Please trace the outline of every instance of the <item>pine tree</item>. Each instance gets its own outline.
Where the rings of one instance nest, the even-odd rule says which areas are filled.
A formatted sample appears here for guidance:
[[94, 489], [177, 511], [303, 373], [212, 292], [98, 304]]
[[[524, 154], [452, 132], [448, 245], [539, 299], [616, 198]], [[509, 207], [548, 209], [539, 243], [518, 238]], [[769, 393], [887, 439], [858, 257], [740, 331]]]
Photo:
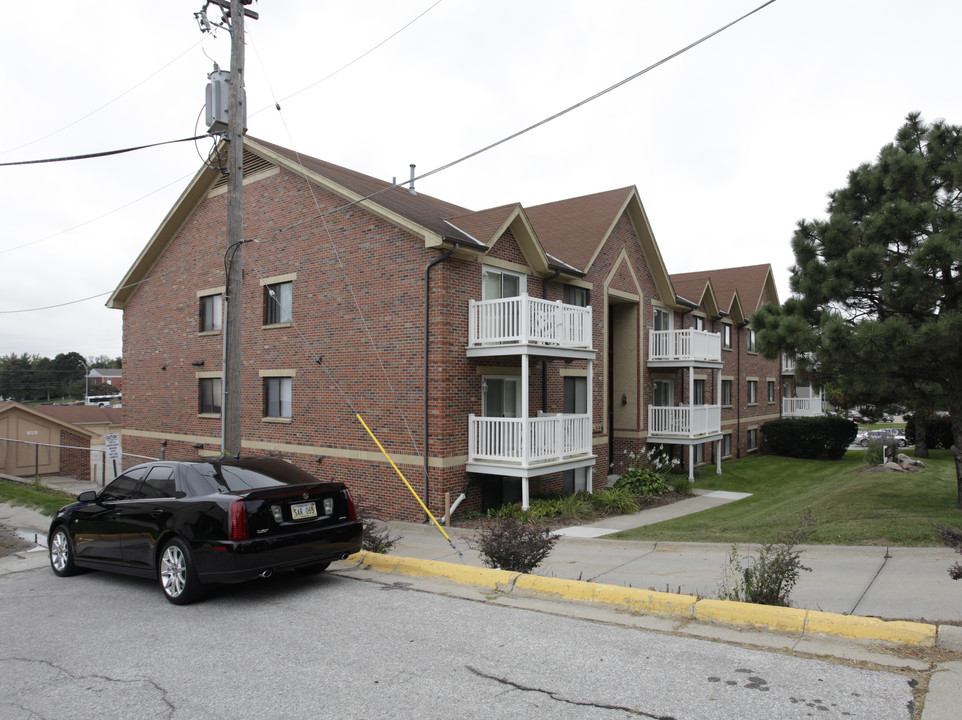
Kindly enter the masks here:
[[792, 296], [781, 306], [761, 307], [751, 318], [761, 350], [772, 357], [782, 350], [798, 354], [811, 353], [812, 362], [802, 364], [814, 377], [834, 378], [848, 395], [864, 402], [900, 401], [907, 404], [942, 396], [951, 413], [959, 506], [962, 510], [962, 128], [939, 121], [927, 125], [917, 112], [909, 115], [894, 142], [883, 147], [874, 163], [866, 163], [849, 173], [847, 186], [829, 194], [828, 219], [799, 222], [792, 241], [795, 258], [791, 281]]

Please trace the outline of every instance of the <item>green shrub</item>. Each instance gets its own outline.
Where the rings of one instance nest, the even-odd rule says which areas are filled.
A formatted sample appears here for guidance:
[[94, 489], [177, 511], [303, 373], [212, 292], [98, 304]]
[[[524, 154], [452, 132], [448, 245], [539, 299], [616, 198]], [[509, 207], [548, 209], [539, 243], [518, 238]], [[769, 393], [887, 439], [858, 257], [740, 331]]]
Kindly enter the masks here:
[[382, 554], [387, 554], [402, 537], [399, 535], [392, 535], [389, 526], [373, 519], [362, 519], [362, 549], [371, 552]]
[[813, 459], [841, 459], [857, 435], [858, 427], [853, 421], [833, 416], [821, 416], [802, 418], [785, 418], [766, 422], [762, 427], [764, 451], [783, 456]]
[[692, 494], [691, 482], [686, 475], [681, 475], [672, 473], [667, 478], [671, 488], [671, 491], [680, 495], [688, 495]]
[[624, 488], [636, 495], [645, 497], [669, 493], [672, 488], [666, 475], [647, 468], [631, 468], [618, 478], [615, 484], [615, 488]]
[[635, 494], [623, 487], [610, 487], [589, 495], [591, 505], [597, 510], [606, 515], [632, 514], [639, 511], [640, 507]]
[[[950, 416], [932, 416], [927, 418], [925, 425], [926, 429], [925, 435], [926, 443], [929, 449], [950, 449], [954, 443]], [[916, 418], [913, 416], [906, 419], [905, 433], [907, 445], [915, 445], [917, 441]]]
[[548, 528], [535, 522], [527, 523], [508, 517], [493, 519], [484, 524], [470, 542], [472, 547], [478, 550], [485, 566], [514, 572], [529, 573], [539, 565], [550, 553], [558, 539]]
[[786, 540], [776, 540], [761, 546], [757, 559], [748, 557], [743, 560], [739, 553], [737, 545], [733, 545], [727, 561], [719, 588], [719, 599], [786, 607], [790, 606], [790, 594], [794, 587], [801, 571], [811, 571], [811, 569], [802, 565], [800, 560], [801, 552], [797, 546], [809, 538], [814, 530], [815, 521], [809, 510], [800, 520], [797, 527]]
[[885, 461], [884, 444], [878, 439], [873, 438], [869, 439], [865, 455], [865, 462], [872, 466], [877, 466], [882, 465]]

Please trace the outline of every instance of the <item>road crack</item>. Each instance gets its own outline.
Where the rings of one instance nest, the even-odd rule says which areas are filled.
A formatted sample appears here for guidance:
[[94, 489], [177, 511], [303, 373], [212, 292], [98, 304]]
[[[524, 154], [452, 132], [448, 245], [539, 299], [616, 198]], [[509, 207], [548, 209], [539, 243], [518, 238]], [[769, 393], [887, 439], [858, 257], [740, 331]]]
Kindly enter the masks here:
[[[138, 677], [131, 679], [122, 679], [96, 673], [89, 673], [77, 674], [64, 667], [47, 660], [19, 657], [0, 658], [0, 666], [9, 663], [20, 663], [27, 666], [33, 665], [47, 668], [57, 673], [63, 678], [77, 682], [93, 680], [116, 686], [144, 685], [153, 689], [160, 695], [160, 699], [167, 708], [166, 717], [171, 719], [176, 711], [176, 707], [168, 698], [168, 691], [150, 678]], [[34, 710], [20, 705], [26, 711], [38, 717], [46, 717]], [[86, 687], [87, 692], [94, 691], [94, 687]]]
[[524, 692], [534, 692], [543, 694], [558, 702], [583, 707], [591, 707], [601, 709], [619, 711], [656, 720], [678, 720], [672, 716], [652, 714], [638, 709], [624, 706], [593, 702], [579, 701], [561, 696], [555, 691], [524, 685], [506, 678], [486, 673], [471, 666], [465, 666], [467, 670], [479, 677], [491, 680]]

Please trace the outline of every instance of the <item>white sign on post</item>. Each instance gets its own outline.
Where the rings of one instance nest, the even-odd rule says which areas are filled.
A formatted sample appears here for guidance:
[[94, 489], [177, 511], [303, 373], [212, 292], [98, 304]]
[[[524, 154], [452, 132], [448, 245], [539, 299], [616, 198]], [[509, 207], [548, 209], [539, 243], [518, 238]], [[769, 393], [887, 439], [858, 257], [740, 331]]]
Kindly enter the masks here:
[[117, 460], [121, 459], [120, 435], [115, 433], [105, 434], [104, 439], [106, 450], [106, 459], [111, 460]]

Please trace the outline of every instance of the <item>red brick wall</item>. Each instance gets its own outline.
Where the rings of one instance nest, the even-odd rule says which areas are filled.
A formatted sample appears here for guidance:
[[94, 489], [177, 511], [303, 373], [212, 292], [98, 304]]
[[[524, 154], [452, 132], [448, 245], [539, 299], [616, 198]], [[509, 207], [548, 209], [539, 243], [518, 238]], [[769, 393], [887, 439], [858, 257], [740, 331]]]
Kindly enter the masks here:
[[[79, 480], [91, 482], [90, 443], [89, 437], [73, 433], [67, 430], [62, 430], [60, 434], [60, 444], [67, 447], [60, 448], [60, 474], [75, 477]], [[76, 447], [80, 449], [68, 449]]]

